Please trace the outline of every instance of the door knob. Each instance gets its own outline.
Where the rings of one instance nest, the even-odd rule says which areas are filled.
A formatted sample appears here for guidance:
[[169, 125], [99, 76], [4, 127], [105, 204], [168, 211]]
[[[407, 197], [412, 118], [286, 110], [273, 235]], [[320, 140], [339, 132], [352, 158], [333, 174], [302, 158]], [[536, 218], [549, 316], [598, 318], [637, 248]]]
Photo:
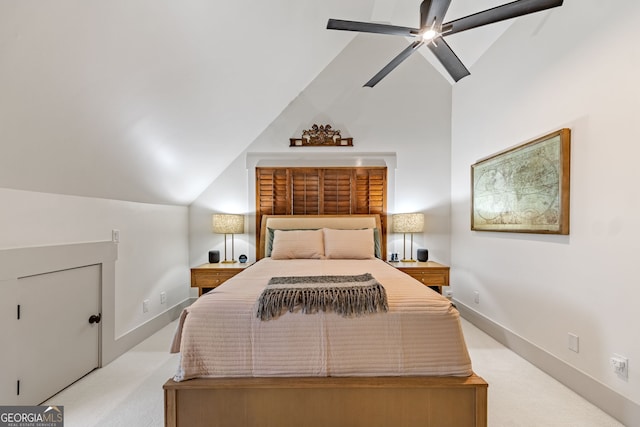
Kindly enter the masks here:
[[98, 323], [101, 321], [101, 313], [100, 313], [96, 315], [91, 315], [89, 319], [89, 323], [91, 324]]

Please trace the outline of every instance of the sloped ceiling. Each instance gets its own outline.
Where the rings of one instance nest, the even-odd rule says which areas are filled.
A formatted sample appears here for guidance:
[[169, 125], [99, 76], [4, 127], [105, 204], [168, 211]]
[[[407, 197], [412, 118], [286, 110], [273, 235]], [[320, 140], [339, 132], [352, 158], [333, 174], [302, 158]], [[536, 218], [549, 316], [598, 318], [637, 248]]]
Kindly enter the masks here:
[[[356, 35], [325, 30], [328, 17], [417, 26], [419, 0], [311, 0], [227, 1], [187, 0], [158, 2], [153, 0], [112, 0], [105, 2], [78, 0], [35, 1], [7, 0], [0, 2], [0, 187], [153, 203], [189, 204], [241, 153]], [[469, 67], [505, 28], [505, 23], [475, 30], [473, 37], [467, 37], [468, 46], [483, 40], [480, 46], [466, 48], [464, 35], [451, 36], [450, 43]], [[454, 0], [447, 21], [504, 2], [494, 0]], [[381, 68], [391, 58], [380, 57]], [[424, 48], [425, 57], [439, 67]]]

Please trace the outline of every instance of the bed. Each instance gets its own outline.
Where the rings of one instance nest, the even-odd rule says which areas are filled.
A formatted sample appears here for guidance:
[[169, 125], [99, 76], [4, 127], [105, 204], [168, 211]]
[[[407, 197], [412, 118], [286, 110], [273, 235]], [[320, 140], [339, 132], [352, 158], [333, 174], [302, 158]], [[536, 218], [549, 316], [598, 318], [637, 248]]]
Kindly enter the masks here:
[[[259, 233], [258, 262], [197, 301], [183, 312], [171, 350], [181, 352], [177, 374], [164, 385], [166, 426], [424, 426], [487, 426], [487, 382], [473, 373], [461, 330], [458, 311], [444, 298], [403, 273], [367, 253], [384, 254], [385, 237], [377, 214], [351, 216], [264, 216]], [[358, 286], [368, 290], [364, 304], [355, 303], [352, 295], [342, 307], [360, 311], [340, 314], [338, 306], [322, 309], [288, 305], [271, 307], [265, 294], [289, 295], [290, 287], [300, 288], [299, 279], [342, 280], [329, 286], [331, 292], [368, 274]], [[384, 304], [372, 304], [372, 290], [384, 293]], [[275, 278], [296, 281], [296, 285], [271, 283]], [[332, 301], [341, 300], [334, 295]]]

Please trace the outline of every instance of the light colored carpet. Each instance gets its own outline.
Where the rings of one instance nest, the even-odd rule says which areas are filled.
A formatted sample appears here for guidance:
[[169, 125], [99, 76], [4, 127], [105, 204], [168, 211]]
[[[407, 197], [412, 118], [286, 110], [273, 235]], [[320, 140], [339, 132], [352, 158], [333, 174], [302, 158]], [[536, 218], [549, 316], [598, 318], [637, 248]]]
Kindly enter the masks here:
[[468, 322], [463, 320], [463, 329], [475, 372], [486, 380], [489, 385], [488, 394], [488, 427], [619, 427], [623, 425], [556, 380], [551, 377]]
[[[178, 355], [169, 354], [168, 349], [176, 326], [174, 322], [102, 369], [96, 370], [49, 400], [46, 405], [63, 405], [65, 413], [65, 427], [163, 427], [163, 383], [174, 374], [178, 361]], [[624, 426], [475, 327], [463, 319], [463, 328], [473, 363], [475, 372], [489, 382], [489, 427], [617, 427]]]
[[65, 427], [113, 427], [117, 426], [138, 427], [159, 427], [164, 425], [164, 401], [162, 385], [173, 375], [178, 364], [178, 354], [169, 354], [169, 346], [178, 322], [173, 322], [108, 365], [91, 373], [53, 397], [43, 404], [64, 406]]

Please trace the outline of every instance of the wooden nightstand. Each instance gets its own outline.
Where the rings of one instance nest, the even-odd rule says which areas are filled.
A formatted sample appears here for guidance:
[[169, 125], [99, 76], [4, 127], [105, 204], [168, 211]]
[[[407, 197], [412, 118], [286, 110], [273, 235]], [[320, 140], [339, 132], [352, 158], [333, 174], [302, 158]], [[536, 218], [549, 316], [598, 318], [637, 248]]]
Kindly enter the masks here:
[[449, 275], [450, 267], [433, 261], [429, 261], [425, 262], [389, 262], [389, 265], [395, 267], [419, 281], [442, 294], [442, 286], [449, 286]]
[[253, 263], [214, 263], [212, 264], [204, 264], [197, 267], [191, 268], [191, 287], [199, 287], [199, 296], [218, 286], [250, 266]]

